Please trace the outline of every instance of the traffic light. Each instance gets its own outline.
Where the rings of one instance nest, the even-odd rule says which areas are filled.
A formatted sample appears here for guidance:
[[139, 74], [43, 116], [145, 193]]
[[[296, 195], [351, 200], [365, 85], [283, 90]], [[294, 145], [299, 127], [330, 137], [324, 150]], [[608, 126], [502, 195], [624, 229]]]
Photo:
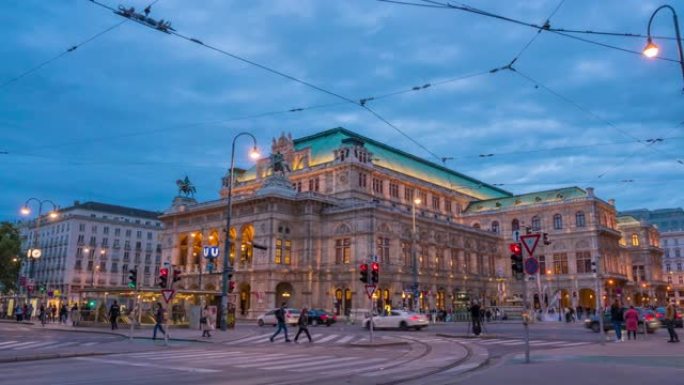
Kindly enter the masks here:
[[379, 280], [379, 265], [377, 262], [373, 262], [371, 265], [371, 283], [373, 284], [377, 284]]
[[591, 269], [592, 273], [597, 273], [597, 263], [596, 258], [592, 258], [591, 265]]
[[159, 286], [164, 289], [168, 287], [168, 272], [169, 272], [167, 268], [161, 268], [159, 274]]
[[369, 282], [368, 277], [368, 264], [364, 264], [366, 263], [359, 265], [360, 277], [361, 282], [366, 283], [366, 284]]
[[513, 276], [517, 279], [522, 279], [523, 273], [522, 247], [520, 243], [509, 243], [509, 249], [511, 253], [511, 265]]
[[128, 287], [131, 288], [136, 289], [137, 287], [137, 268], [135, 268], [129, 270], [129, 275], [128, 279], [129, 279]]
[[174, 268], [173, 273], [173, 281], [174, 283], [180, 280], [181, 278], [181, 271], [177, 269]]
[[228, 289], [228, 293], [232, 293], [234, 291], [235, 287], [235, 281], [229, 281]]
[[550, 245], [551, 243], [551, 242], [548, 238], [548, 233], [543, 233], [543, 244], [546, 245]]

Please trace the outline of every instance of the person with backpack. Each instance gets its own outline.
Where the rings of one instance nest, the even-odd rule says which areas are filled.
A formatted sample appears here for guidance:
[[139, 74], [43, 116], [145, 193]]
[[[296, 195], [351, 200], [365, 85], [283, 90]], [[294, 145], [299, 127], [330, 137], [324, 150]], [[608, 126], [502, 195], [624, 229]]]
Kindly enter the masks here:
[[298, 331], [294, 339], [294, 343], [298, 343], [298, 338], [301, 332], [305, 332], [308, 338], [310, 344], [313, 342], [310, 334], [308, 330], [308, 325], [309, 321], [308, 314], [308, 310], [305, 306], [301, 312], [299, 316], [298, 325]]
[[286, 304], [287, 303], [283, 302], [280, 308], [275, 311], [275, 316], [277, 320], [277, 325], [278, 327], [275, 333], [270, 337], [270, 341], [274, 343], [274, 338], [283, 330], [285, 337], [285, 342], [291, 342], [288, 336], [287, 326], [285, 320]]

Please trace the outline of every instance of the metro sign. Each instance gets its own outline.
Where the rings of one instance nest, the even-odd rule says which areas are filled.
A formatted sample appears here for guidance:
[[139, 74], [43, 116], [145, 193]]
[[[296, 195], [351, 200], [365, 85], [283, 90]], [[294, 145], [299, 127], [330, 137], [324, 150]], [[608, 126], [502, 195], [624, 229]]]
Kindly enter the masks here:
[[203, 256], [206, 258], [217, 258], [219, 255], [219, 247], [217, 246], [204, 246], [203, 249]]

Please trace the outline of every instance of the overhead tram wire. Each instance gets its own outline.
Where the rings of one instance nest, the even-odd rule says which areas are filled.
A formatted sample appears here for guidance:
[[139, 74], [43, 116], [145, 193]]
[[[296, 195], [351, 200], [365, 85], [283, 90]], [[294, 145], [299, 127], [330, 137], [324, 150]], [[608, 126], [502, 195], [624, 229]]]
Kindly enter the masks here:
[[[543, 29], [561, 36], [591, 44], [632, 54], [642, 56], [642, 52], [621, 47], [601, 42], [572, 35], [569, 33], [590, 33], [604, 35], [632, 37], [640, 37], [640, 35], [628, 33], [623, 34], [606, 32], [604, 33], [556, 28], [541, 26], [534, 23], [527, 22], [496, 14], [465, 5], [454, 5], [450, 3], [444, 3], [429, 1], [430, 4], [417, 3], [395, 0], [376, 0], [376, 1], [400, 5], [411, 6], [424, 7], [436, 9], [442, 9], [457, 10], [471, 13], [493, 18], [536, 29], [536, 30]], [[679, 63], [679, 60], [665, 57], [658, 56], [652, 59], [658, 60]], [[666, 39], [676, 40], [676, 38], [668, 37], [662, 37]]]
[[124, 20], [116, 24], [115, 24], [77, 44], [70, 47], [64, 51], [57, 55], [45, 61], [6, 81], [0, 84], [0, 90], [11, 84], [39, 70], [44, 67], [68, 54], [73, 52], [82, 46], [89, 43], [107, 33], [117, 28], [129, 20]]
[[[306, 81], [264, 65], [203, 42], [201, 40], [184, 35], [172, 29], [162, 31], [177, 37], [204, 47], [232, 58], [285, 78], [334, 97], [362, 108], [369, 112], [379, 120], [395, 130], [416, 145], [425, 150], [431, 155], [440, 160], [442, 157], [438, 156], [412, 137], [407, 134], [376, 112], [365, 105], [368, 99], [354, 100]], [[88, 0], [92, 3], [100, 6], [117, 14], [117, 10], [96, 0]], [[134, 18], [128, 18], [142, 25], [151, 28], [151, 26], [141, 21]], [[491, 73], [497, 72], [492, 70]]]

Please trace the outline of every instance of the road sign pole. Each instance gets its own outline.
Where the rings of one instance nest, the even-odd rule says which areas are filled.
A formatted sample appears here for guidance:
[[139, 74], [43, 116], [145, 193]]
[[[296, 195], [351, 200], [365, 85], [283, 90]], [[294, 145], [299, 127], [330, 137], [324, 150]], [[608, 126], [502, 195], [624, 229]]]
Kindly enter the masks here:
[[[523, 320], [525, 339], [525, 363], [530, 363], [529, 327], [529, 323], [531, 318], [528, 300], [528, 275], [526, 269], [523, 270], [523, 289], [524, 293], [523, 302]], [[528, 255], [529, 258], [533, 258], [535, 250], [540, 238], [540, 233], [532, 234], [527, 234], [519, 237]]]

